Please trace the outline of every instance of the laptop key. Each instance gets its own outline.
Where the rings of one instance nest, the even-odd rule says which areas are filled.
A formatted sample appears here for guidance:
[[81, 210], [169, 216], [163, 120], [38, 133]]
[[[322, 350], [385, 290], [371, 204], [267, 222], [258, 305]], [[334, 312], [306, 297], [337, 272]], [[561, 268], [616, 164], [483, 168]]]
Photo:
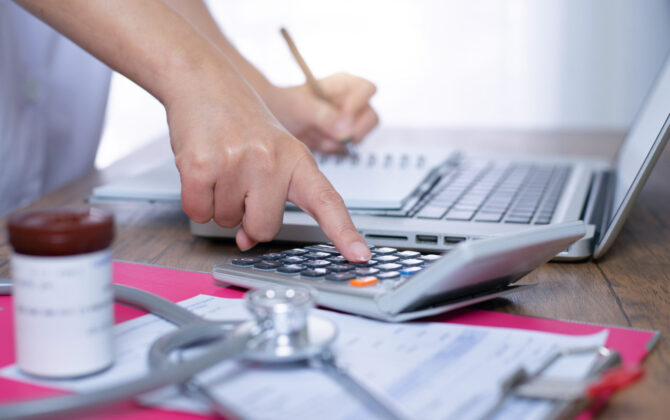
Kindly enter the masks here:
[[478, 213], [474, 220], [477, 222], [499, 222], [502, 218], [502, 213], [491, 213], [482, 212]]
[[427, 205], [420, 210], [415, 216], [419, 218], [434, 219], [441, 219], [446, 211], [446, 207], [440, 206], [435, 206]]
[[505, 223], [509, 223], [528, 224], [530, 221], [530, 216], [528, 217], [509, 217], [505, 219]]
[[473, 216], [474, 212], [472, 211], [463, 211], [451, 210], [446, 216], [446, 220], [465, 221], [469, 221]]

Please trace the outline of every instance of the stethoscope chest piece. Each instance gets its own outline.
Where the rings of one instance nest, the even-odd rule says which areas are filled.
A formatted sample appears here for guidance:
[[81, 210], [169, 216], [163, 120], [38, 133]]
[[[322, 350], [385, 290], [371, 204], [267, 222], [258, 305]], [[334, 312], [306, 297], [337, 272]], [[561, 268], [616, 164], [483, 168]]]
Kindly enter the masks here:
[[270, 287], [251, 291], [245, 296], [247, 307], [255, 319], [240, 325], [232, 334], [237, 335], [243, 335], [252, 337], [247, 343], [246, 351], [243, 357], [248, 360], [266, 363], [272, 363], [308, 360], [324, 353], [335, 340], [338, 332], [335, 322], [309, 314], [314, 306], [314, 298], [309, 289], [298, 287]]

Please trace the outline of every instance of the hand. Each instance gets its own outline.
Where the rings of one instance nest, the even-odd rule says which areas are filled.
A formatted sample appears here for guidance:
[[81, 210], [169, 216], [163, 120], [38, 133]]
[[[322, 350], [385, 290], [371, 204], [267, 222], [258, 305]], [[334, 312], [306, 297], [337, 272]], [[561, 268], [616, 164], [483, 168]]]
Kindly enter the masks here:
[[325, 152], [344, 152], [342, 140], [350, 138], [359, 143], [379, 122], [378, 116], [369, 103], [376, 90], [375, 85], [364, 79], [344, 73], [339, 73], [320, 80], [319, 83], [330, 101], [325, 101], [315, 95], [307, 84], [285, 88], [274, 88], [264, 95], [264, 99], [275, 116], [291, 133], [314, 150]]
[[370, 257], [370, 251], [354, 226], [340, 196], [319, 170], [308, 149], [284, 129], [245, 82], [235, 74], [222, 77], [216, 79], [196, 78], [189, 83], [178, 83], [181, 94], [176, 94], [166, 105], [171, 141], [182, 183], [182, 204], [187, 215], [196, 222], [202, 223], [211, 220], [224, 227], [240, 226], [236, 235], [236, 241], [241, 250], [247, 250], [257, 243], [272, 240], [281, 227], [285, 203], [287, 199], [315, 218], [325, 233], [343, 255], [350, 261], [367, 261]]

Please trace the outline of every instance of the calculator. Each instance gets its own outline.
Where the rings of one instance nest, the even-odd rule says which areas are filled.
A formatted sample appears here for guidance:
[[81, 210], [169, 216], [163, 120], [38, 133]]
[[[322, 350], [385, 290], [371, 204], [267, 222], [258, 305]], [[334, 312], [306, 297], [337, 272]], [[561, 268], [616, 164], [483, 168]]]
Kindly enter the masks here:
[[501, 296], [531, 286], [513, 284], [518, 280], [586, 234], [584, 222], [579, 221], [531, 228], [517, 233], [461, 243], [444, 255], [422, 253], [412, 250], [400, 250], [388, 247], [371, 247], [372, 257], [368, 262], [360, 264], [347, 262], [334, 246], [327, 244], [316, 244], [275, 253], [233, 258], [223, 264], [214, 266], [213, 275], [217, 284], [253, 288], [281, 285], [286, 286], [301, 286], [311, 288], [319, 306], [391, 322], [400, 322], [442, 313]]

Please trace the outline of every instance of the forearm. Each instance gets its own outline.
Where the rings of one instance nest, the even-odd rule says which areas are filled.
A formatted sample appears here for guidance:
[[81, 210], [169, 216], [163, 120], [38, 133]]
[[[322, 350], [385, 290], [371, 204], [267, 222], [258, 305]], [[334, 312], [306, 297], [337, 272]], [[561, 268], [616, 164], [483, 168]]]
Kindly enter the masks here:
[[117, 0], [113, 1], [99, 0], [17, 0], [18, 4], [69, 38], [114, 69], [123, 74], [147, 90], [165, 105], [181, 90], [188, 89], [189, 80], [194, 80], [204, 74], [214, 74], [233, 83], [238, 76], [234, 68], [225, 57], [178, 13], [159, 0]]
[[261, 72], [257, 69], [244, 57], [240, 53], [230, 41], [225, 36], [212, 16], [203, 0], [164, 0], [167, 4], [188, 21], [222, 52], [232, 63], [235, 67], [262, 97], [266, 96], [268, 92], [273, 86]]

